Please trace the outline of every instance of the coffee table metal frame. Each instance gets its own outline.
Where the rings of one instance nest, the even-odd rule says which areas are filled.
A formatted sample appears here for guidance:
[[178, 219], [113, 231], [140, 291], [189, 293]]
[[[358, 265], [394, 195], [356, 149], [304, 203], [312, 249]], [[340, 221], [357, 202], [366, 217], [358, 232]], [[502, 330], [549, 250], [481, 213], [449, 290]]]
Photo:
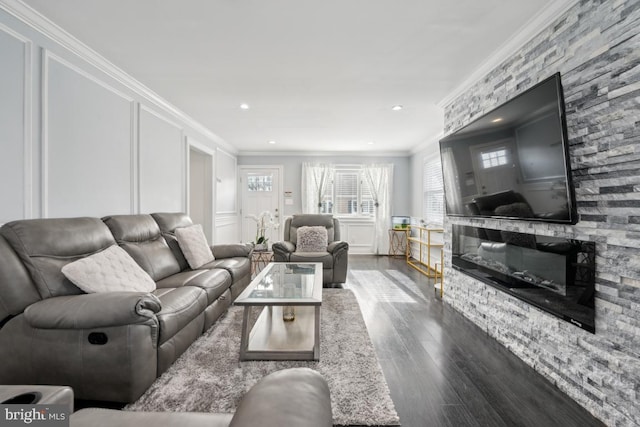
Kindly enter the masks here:
[[[233, 304], [244, 307], [240, 352], [240, 360], [319, 360], [320, 346], [320, 311], [322, 300], [322, 263], [293, 262], [291, 263], [271, 263], [266, 266], [237, 298]], [[253, 292], [273, 270], [278, 265], [290, 266], [305, 265], [314, 266], [313, 288], [310, 297], [285, 298], [281, 297], [258, 297], [252, 296]], [[295, 306], [295, 321], [285, 322], [282, 317], [282, 310], [283, 306]], [[262, 307], [262, 311], [252, 327], [250, 317], [253, 307]]]

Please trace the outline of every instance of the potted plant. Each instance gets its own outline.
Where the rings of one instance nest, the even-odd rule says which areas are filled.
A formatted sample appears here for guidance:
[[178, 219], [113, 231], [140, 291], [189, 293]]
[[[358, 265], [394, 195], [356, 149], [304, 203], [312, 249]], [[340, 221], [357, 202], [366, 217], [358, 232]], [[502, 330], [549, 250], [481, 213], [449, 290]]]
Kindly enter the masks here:
[[268, 250], [268, 237], [265, 236], [267, 230], [272, 229], [277, 229], [279, 224], [277, 222], [269, 211], [264, 211], [257, 216], [255, 215], [248, 215], [248, 217], [256, 221], [256, 235], [254, 243], [254, 250], [259, 251], [264, 251]]

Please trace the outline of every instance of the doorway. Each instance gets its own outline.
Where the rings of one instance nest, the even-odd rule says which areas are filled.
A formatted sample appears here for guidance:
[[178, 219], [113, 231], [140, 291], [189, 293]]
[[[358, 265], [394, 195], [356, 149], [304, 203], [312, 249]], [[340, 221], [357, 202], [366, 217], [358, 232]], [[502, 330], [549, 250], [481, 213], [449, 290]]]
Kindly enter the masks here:
[[213, 154], [199, 149], [190, 142], [188, 153], [189, 164], [188, 191], [189, 200], [188, 204], [189, 210], [189, 214], [194, 224], [201, 224], [205, 235], [210, 245], [213, 243]]
[[505, 139], [500, 141], [470, 147], [478, 195], [484, 195], [491, 194], [511, 189], [514, 182], [518, 182], [517, 173], [518, 169], [517, 160], [513, 154], [513, 139]]
[[276, 230], [266, 230], [265, 236], [270, 244], [279, 240], [282, 233], [282, 219], [281, 215], [282, 209], [282, 166], [240, 166], [241, 221], [242, 225], [242, 242], [247, 243], [256, 241], [257, 222], [250, 216], [257, 216], [266, 211], [270, 212], [279, 226]]

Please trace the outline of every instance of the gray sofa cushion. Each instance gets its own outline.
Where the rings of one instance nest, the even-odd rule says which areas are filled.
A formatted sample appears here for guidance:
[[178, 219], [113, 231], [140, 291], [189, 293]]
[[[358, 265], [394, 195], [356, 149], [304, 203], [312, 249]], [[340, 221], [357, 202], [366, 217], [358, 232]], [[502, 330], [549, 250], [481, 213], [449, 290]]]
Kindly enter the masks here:
[[190, 270], [176, 274], [157, 282], [157, 288], [176, 288], [184, 286], [193, 286], [204, 290], [207, 295], [208, 301], [208, 305], [212, 303], [230, 287], [232, 283], [231, 275], [227, 270], [221, 269], [216, 269], [212, 270]]
[[215, 269], [213, 268], [223, 269], [229, 272], [234, 283], [235, 283], [241, 280], [251, 272], [251, 261], [249, 258], [233, 257], [234, 258], [217, 259], [201, 267], [203, 269]]
[[190, 217], [183, 213], [153, 213], [151, 215], [158, 225], [165, 240], [172, 251], [180, 266], [181, 270], [189, 269], [189, 265], [180, 248], [176, 237], [174, 231], [177, 228], [189, 226], [193, 224]]
[[181, 250], [189, 265], [193, 269], [197, 269], [215, 259], [207, 241], [206, 237], [200, 224], [195, 224], [190, 226], [178, 228], [174, 231], [175, 235]]
[[68, 263], [100, 251], [114, 244], [115, 241], [108, 228], [97, 218], [66, 218], [64, 219], [39, 219], [15, 221], [5, 224], [0, 231], [18, 255], [27, 268], [40, 293], [43, 298], [66, 295], [79, 294], [83, 292], [64, 276], [61, 271], [62, 267]]
[[41, 299], [39, 294], [24, 265], [20, 260], [15, 252], [4, 238], [0, 234], [0, 322], [9, 316], [14, 316], [22, 312], [25, 308]]
[[201, 289], [197, 287], [186, 286], [179, 288], [170, 288], [158, 289], [152, 293], [159, 298], [161, 302], [162, 308], [160, 312], [156, 314], [160, 327], [159, 344], [166, 342], [204, 311], [207, 305], [207, 297], [205, 292]]
[[327, 228], [320, 226], [303, 226], [298, 229], [297, 234], [297, 251], [302, 252], [321, 252], [326, 251], [328, 244]]
[[62, 269], [62, 273], [78, 287], [88, 293], [99, 293], [121, 291], [151, 292], [156, 289], [155, 281], [133, 260], [129, 254], [117, 245], [112, 245], [107, 249], [67, 264]]
[[323, 269], [332, 269], [334, 266], [334, 262], [333, 255], [327, 252], [295, 252], [291, 254], [290, 259], [291, 262], [303, 262], [301, 263], [310, 262], [321, 262], [323, 265]]
[[103, 218], [104, 223], [108, 226], [119, 245], [128, 252], [141, 267], [156, 281], [160, 280], [181, 271], [178, 261], [162, 236], [158, 225], [150, 215], [116, 215]]
[[[307, 226], [321, 226], [327, 229], [328, 244], [340, 238], [336, 236], [336, 231], [334, 228], [334, 219], [332, 215], [312, 214], [303, 214], [301, 215], [294, 215], [286, 220], [291, 222], [285, 226], [285, 233], [284, 240], [297, 244], [297, 231], [300, 227]], [[287, 237], [287, 229], [289, 234]]]

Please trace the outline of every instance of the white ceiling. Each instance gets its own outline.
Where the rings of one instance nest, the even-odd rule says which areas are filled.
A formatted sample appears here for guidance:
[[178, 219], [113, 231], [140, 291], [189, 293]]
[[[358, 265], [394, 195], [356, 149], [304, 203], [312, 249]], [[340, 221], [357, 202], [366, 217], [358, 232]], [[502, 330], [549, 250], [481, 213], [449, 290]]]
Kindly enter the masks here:
[[[182, 0], [24, 0], [32, 7], [126, 72], [201, 123], [241, 152], [284, 151], [407, 151], [437, 136], [443, 128], [443, 113], [436, 104], [457, 87], [492, 54], [554, 0]], [[401, 111], [391, 111], [396, 103], [405, 106]], [[249, 103], [250, 110], [240, 110], [240, 103]]]

